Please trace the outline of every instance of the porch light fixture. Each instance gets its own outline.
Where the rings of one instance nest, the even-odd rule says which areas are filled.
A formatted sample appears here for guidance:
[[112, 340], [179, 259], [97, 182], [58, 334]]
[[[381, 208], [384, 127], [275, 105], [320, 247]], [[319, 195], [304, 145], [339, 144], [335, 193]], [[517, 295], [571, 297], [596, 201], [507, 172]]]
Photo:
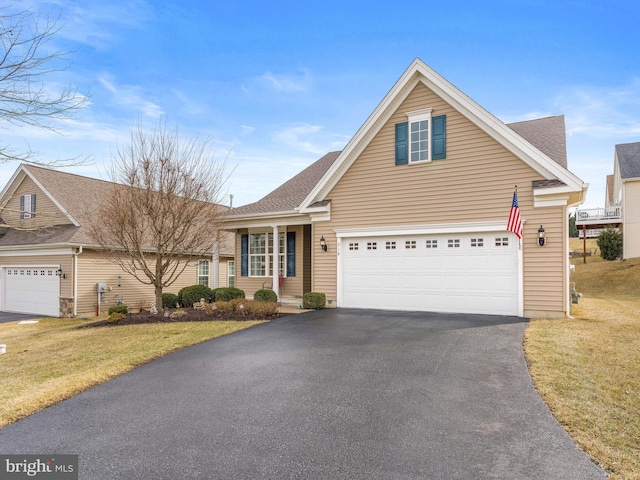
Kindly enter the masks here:
[[61, 268], [58, 268], [56, 271], [56, 276], [60, 277], [61, 278], [66, 279], [66, 275]]
[[121, 282], [122, 278], [121, 275], [118, 275], [117, 279], [118, 281], [118, 285], [116, 286], [121, 287]]
[[324, 252], [327, 252], [328, 248], [328, 247], [326, 244], [326, 242], [324, 236], [321, 236], [320, 240], [320, 244], [321, 248]]
[[545, 246], [546, 242], [545, 234], [545, 230], [542, 225], [541, 225], [539, 229], [538, 230], [538, 237], [537, 235], [538, 245], [541, 246]]

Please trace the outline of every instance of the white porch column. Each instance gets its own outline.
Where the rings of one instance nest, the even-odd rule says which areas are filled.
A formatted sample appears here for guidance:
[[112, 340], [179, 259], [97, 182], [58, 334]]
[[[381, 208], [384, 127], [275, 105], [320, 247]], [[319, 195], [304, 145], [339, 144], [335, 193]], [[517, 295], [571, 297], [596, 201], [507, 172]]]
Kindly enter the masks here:
[[219, 276], [220, 278], [219, 271], [219, 243], [217, 239], [214, 242], [211, 265], [210, 273], [211, 279], [211, 288], [214, 289], [219, 288]]
[[273, 227], [273, 262], [272, 283], [272, 287], [275, 294], [280, 298], [279, 285], [279, 251], [280, 247], [279, 242], [279, 230], [277, 225]]

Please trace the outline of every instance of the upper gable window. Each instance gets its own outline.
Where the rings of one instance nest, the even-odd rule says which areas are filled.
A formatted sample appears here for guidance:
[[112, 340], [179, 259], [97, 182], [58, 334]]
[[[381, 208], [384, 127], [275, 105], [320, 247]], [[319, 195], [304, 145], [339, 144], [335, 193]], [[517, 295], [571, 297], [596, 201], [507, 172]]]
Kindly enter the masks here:
[[446, 158], [446, 115], [432, 117], [432, 108], [407, 113], [408, 121], [395, 125], [396, 149], [395, 153], [396, 159], [396, 165], [412, 164]]
[[36, 215], [36, 194], [25, 194], [20, 197], [20, 218], [25, 219], [34, 218]]

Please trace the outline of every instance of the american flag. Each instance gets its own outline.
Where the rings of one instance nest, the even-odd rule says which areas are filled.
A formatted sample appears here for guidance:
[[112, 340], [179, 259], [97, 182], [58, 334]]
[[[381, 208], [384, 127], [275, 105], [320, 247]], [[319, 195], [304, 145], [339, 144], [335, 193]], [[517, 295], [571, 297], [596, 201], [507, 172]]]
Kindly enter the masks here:
[[516, 191], [514, 191], [512, 204], [507, 225], [507, 230], [513, 232], [520, 240], [522, 237], [522, 224], [520, 216], [520, 213]]

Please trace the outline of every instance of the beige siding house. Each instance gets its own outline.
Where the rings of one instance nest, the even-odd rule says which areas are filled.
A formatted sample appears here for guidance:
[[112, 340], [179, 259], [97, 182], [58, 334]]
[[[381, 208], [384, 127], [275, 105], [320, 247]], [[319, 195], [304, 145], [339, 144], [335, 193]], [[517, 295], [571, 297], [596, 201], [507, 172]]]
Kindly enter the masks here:
[[[81, 176], [29, 165], [20, 165], [0, 195], [0, 205], [3, 224], [0, 228], [0, 310], [58, 317], [81, 315], [95, 315], [98, 310], [104, 311], [110, 306], [122, 302], [134, 308], [150, 306], [154, 300], [154, 287], [141, 283], [114, 264], [92, 243], [83, 226], [100, 200], [111, 193], [114, 184]], [[228, 272], [233, 270], [233, 235], [223, 232], [219, 237], [218, 251], [205, 258], [195, 258], [188, 262], [186, 269], [174, 284], [164, 291], [175, 293], [182, 287], [199, 283], [212, 287], [227, 286], [229, 279]], [[104, 284], [104, 292], [98, 292], [98, 284]], [[216, 232], [212, 232], [212, 239], [216, 237]]]
[[[567, 169], [564, 117], [558, 116], [505, 125], [422, 62], [416, 58], [341, 153], [332, 151], [258, 202], [230, 210], [226, 216], [226, 228], [236, 234], [237, 286], [250, 295], [265, 284], [277, 291], [282, 299], [298, 299], [308, 291], [325, 292], [329, 307], [480, 313], [525, 316], [539, 315], [561, 317], [569, 312], [568, 207], [582, 203], [587, 186]], [[506, 228], [515, 186], [524, 230], [521, 240]], [[538, 234], [542, 227], [546, 243], [539, 247]]]
[[596, 235], [605, 227], [620, 228], [623, 235], [623, 258], [640, 258], [640, 142], [615, 145], [614, 160], [614, 174], [606, 176], [605, 208], [581, 209], [576, 212], [576, 225], [582, 232], [587, 231], [587, 237]]

